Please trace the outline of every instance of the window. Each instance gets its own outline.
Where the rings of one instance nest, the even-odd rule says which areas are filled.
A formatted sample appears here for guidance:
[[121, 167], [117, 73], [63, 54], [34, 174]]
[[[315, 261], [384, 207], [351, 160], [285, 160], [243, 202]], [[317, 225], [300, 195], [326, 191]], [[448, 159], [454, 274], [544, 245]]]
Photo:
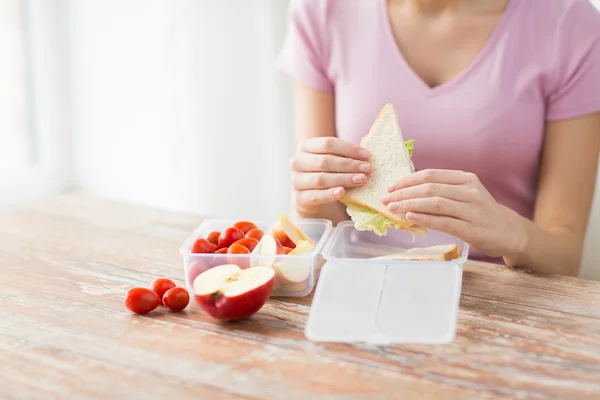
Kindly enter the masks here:
[[68, 67], [65, 48], [68, 44], [66, 2], [59, 0], [0, 0], [0, 106], [0, 210], [38, 200], [60, 192], [67, 186], [69, 175], [69, 148], [67, 115], [68, 89], [66, 82]]
[[27, 22], [25, 18], [24, 5], [27, 3], [20, 0], [2, 0], [0, 4], [0, 58], [4, 61], [0, 63], [0, 123], [0, 172], [7, 172], [11, 169], [27, 163], [31, 160], [31, 128], [28, 122], [32, 119], [28, 107], [28, 83], [27, 36]]

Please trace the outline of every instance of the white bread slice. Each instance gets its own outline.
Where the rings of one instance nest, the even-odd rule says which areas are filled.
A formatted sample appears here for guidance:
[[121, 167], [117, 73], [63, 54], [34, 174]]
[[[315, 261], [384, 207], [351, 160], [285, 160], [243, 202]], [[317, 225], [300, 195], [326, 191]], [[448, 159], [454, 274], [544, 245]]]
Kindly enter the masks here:
[[425, 235], [427, 231], [423, 228], [407, 221], [403, 215], [390, 212], [387, 207], [382, 204], [381, 200], [387, 193], [387, 189], [398, 177], [414, 173], [414, 167], [404, 140], [400, 127], [395, 107], [391, 104], [386, 104], [380, 112], [367, 135], [361, 141], [360, 145], [371, 153], [370, 162], [373, 168], [366, 184], [362, 186], [348, 189], [341, 202], [347, 205], [354, 204], [369, 208], [383, 215], [401, 226], [404, 230]]
[[375, 257], [375, 259], [404, 260], [435, 261], [449, 261], [455, 259], [460, 258], [460, 250], [458, 245], [439, 245], [437, 246], [433, 246], [421, 248], [413, 248], [399, 253], [387, 255], [385, 256]]

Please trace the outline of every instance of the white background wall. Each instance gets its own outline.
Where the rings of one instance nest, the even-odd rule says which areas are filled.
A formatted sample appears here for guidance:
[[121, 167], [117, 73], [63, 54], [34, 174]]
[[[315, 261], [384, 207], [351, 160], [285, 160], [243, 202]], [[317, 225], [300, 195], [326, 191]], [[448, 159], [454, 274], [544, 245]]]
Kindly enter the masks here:
[[273, 218], [279, 213], [289, 211], [289, 192], [288, 160], [294, 150], [288, 86], [274, 69], [274, 61], [285, 32], [287, 2], [279, 0], [253, 2], [233, 1], [211, 1], [111, 0], [105, 1], [79, 0], [70, 2], [71, 55], [74, 150], [77, 182], [87, 191], [109, 197], [183, 210], [243, 218]]

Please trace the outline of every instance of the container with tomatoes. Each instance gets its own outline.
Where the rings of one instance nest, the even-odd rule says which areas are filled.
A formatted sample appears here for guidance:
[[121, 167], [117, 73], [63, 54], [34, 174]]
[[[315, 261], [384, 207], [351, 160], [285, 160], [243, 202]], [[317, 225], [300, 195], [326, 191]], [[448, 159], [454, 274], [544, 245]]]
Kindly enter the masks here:
[[242, 269], [258, 266], [269, 267], [275, 269], [275, 282], [272, 296], [304, 297], [313, 290], [315, 282], [315, 273], [322, 263], [320, 252], [332, 229], [331, 221], [319, 219], [307, 219], [291, 220], [283, 215], [271, 224], [266, 224], [261, 221], [215, 219], [206, 220], [185, 240], [180, 249], [182, 255], [187, 288], [192, 294], [194, 281], [198, 275], [216, 266], [232, 263]]

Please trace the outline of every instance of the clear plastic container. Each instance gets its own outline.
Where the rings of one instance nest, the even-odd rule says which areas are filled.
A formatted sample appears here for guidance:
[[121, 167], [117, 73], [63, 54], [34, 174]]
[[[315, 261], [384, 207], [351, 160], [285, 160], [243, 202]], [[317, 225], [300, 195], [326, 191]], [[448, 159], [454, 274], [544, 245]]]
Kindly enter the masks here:
[[[394, 246], [375, 244], [382, 239], [370, 232], [358, 232], [350, 220], [336, 226], [322, 253], [327, 262], [322, 268], [315, 292], [305, 331], [306, 338], [320, 342], [360, 342], [381, 345], [396, 343], [448, 343], [454, 339], [461, 291], [463, 266], [468, 257], [469, 246], [458, 238], [430, 230], [425, 238], [417, 235], [414, 240], [409, 232], [395, 240]], [[373, 258], [416, 247], [424, 247], [443, 244], [459, 244], [462, 257], [451, 261], [405, 261]]]
[[[332, 228], [331, 221], [320, 219], [298, 219], [293, 221], [316, 245], [312, 252], [295, 255], [224, 254], [199, 254], [190, 252], [191, 247], [197, 238], [206, 238], [211, 231], [222, 231], [232, 226], [237, 220], [217, 219], [207, 219], [200, 224], [184, 242], [180, 249], [183, 259], [186, 284], [188, 291], [193, 292], [193, 280], [202, 272], [213, 267], [224, 264], [236, 264], [243, 268], [259, 265], [273, 266], [276, 270], [275, 281], [275, 288], [271, 296], [303, 297], [312, 292], [315, 284], [316, 272], [322, 265], [324, 261], [321, 256], [321, 252], [330, 235]], [[259, 221], [251, 221], [266, 233], [270, 233], [271, 226]], [[293, 271], [286, 275], [285, 271]]]

